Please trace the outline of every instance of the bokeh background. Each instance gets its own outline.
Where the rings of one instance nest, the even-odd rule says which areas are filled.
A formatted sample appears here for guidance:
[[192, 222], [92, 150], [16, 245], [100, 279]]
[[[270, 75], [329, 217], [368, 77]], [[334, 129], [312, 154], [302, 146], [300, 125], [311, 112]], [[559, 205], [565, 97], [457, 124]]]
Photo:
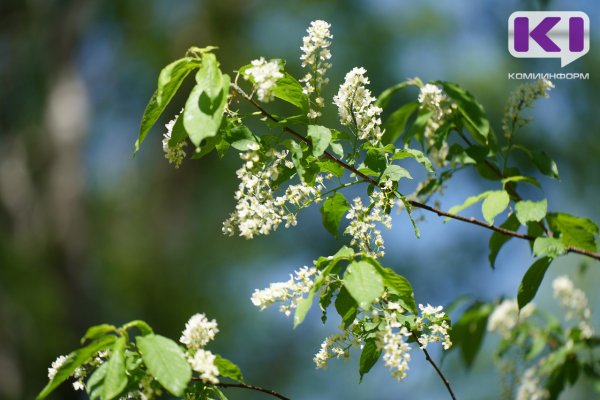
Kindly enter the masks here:
[[[600, 3], [589, 1], [448, 1], [352, 0], [348, 1], [206, 0], [1, 0], [0, 5], [0, 399], [32, 399], [46, 381], [46, 369], [56, 356], [73, 350], [87, 325], [105, 322], [118, 324], [143, 318], [164, 335], [177, 337], [189, 316], [200, 311], [218, 320], [221, 331], [211, 349], [239, 362], [249, 382], [275, 389], [296, 399], [447, 399], [444, 387], [416, 350], [408, 380], [398, 384], [380, 364], [358, 384], [357, 355], [348, 362], [332, 361], [327, 371], [316, 371], [311, 361], [322, 339], [335, 331], [336, 316], [323, 326], [315, 309], [298, 329], [275, 310], [259, 312], [248, 301], [253, 290], [280, 279], [319, 256], [333, 253], [340, 245], [321, 228], [318, 209], [303, 212], [298, 227], [251, 241], [222, 236], [220, 225], [234, 205], [235, 173], [239, 161], [233, 153], [221, 161], [214, 155], [173, 168], [161, 157], [161, 127], [154, 129], [135, 160], [131, 156], [140, 118], [162, 67], [192, 46], [216, 45], [223, 69], [229, 72], [258, 56], [287, 58], [290, 70], [299, 72], [299, 46], [309, 21], [322, 18], [333, 24], [333, 66], [328, 96], [334, 94], [346, 71], [357, 65], [367, 67], [375, 94], [405, 77], [452, 80], [471, 90], [486, 107], [498, 131], [504, 101], [518, 82], [507, 80], [507, 72], [560, 72], [558, 60], [516, 60], [506, 52], [507, 18], [515, 10], [549, 9], [586, 11], [591, 18], [591, 52], [562, 71], [591, 73], [588, 81], [558, 81], [548, 100], [541, 100], [531, 114], [536, 121], [518, 136], [519, 142], [545, 150], [558, 161], [562, 182], [541, 178], [552, 209], [600, 220], [600, 112], [600, 46]], [[419, 303], [446, 304], [461, 294], [490, 301], [500, 295], [515, 296], [520, 278], [532, 260], [526, 242], [511, 242], [501, 253], [495, 272], [487, 265], [488, 232], [428, 215], [421, 223], [422, 239], [416, 239], [405, 216], [398, 215], [394, 229], [386, 234], [388, 252], [384, 262], [412, 280]], [[493, 356], [494, 340], [489, 338], [472, 371], [465, 371], [455, 353], [445, 357], [442, 365], [461, 399], [497, 399], [500, 378]], [[556, 310], [549, 291], [550, 277], [568, 272], [589, 294], [598, 313], [598, 263], [589, 263], [585, 277], [578, 273], [585, 261], [569, 255], [553, 265], [536, 301], [551, 310]], [[441, 202], [446, 208], [491, 186], [467, 171], [458, 175]], [[591, 399], [591, 386], [584, 381], [562, 398]], [[54, 394], [55, 399], [79, 399], [68, 387]], [[261, 395], [228, 391], [232, 399], [261, 399]], [[177, 97], [166, 115], [177, 112], [185, 98]]]

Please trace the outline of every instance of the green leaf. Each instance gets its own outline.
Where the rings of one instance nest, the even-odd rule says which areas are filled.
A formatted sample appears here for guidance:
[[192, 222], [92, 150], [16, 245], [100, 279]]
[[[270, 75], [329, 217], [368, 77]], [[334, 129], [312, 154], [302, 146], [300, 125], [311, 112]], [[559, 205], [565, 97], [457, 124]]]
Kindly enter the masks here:
[[365, 309], [376, 299], [382, 294], [384, 289], [383, 280], [381, 276], [372, 264], [366, 261], [355, 261], [350, 263], [344, 275], [343, 279], [344, 285], [348, 291], [357, 302], [360, 307]]
[[487, 326], [487, 320], [493, 309], [491, 305], [486, 303], [476, 302], [465, 311], [458, 321], [452, 324], [451, 337], [452, 342], [456, 347], [460, 349], [462, 357], [467, 367], [471, 367], [479, 351], [485, 335]]
[[543, 256], [554, 258], [563, 254], [567, 251], [563, 243], [559, 239], [547, 237], [539, 237], [534, 240], [533, 251], [534, 255], [538, 257]]
[[361, 353], [360, 358], [359, 370], [360, 376], [360, 381], [362, 381], [363, 376], [370, 371], [377, 361], [381, 355], [382, 351], [378, 349], [375, 338], [366, 340]]
[[355, 319], [358, 312], [358, 305], [357, 303], [344, 286], [342, 286], [337, 295], [334, 305], [344, 324], [344, 329], [348, 328], [352, 323]]
[[405, 149], [397, 150], [391, 159], [393, 160], [398, 159], [403, 159], [408, 157], [412, 158], [426, 168], [428, 172], [432, 173], [434, 172], [432, 164], [428, 157], [422, 152], [418, 150], [406, 147]]
[[541, 151], [531, 151], [530, 153], [534, 164], [539, 171], [543, 174], [547, 176], [551, 177], [555, 179], [559, 179], [559, 175], [557, 165], [545, 152]]
[[[479, 202], [488, 196], [492, 191], [487, 191], [477, 195], [471, 196], [464, 201], [462, 205], [456, 205], [452, 207], [448, 210], [448, 213], [455, 214]], [[447, 221], [451, 218], [446, 217], [444, 221]]]
[[168, 65], [162, 69], [159, 76], [157, 89], [151, 98], [145, 109], [142, 119], [138, 138], [135, 144], [134, 154], [138, 151], [141, 144], [177, 91], [188, 74], [199, 66], [199, 60], [191, 57], [184, 57]]
[[429, 119], [430, 119], [433, 114], [432, 112], [425, 108], [419, 108], [417, 116], [411, 126], [407, 130], [403, 140], [405, 144], [409, 143], [413, 137], [416, 137], [419, 141], [423, 139], [424, 131]]
[[419, 104], [416, 100], [403, 105], [391, 114], [384, 124], [384, 133], [382, 139], [382, 143], [385, 144], [394, 143], [396, 140], [402, 133], [405, 129], [410, 116], [419, 108]]
[[376, 172], [379, 173], [383, 172], [387, 166], [387, 161], [385, 153], [376, 148], [372, 148], [367, 151], [364, 163], [367, 167]]
[[84, 335], [81, 339], [82, 345], [85, 341], [98, 339], [111, 333], [116, 333], [117, 331], [116, 326], [108, 324], [101, 324], [99, 325], [93, 326], [87, 329], [86, 333]]
[[598, 227], [594, 222], [588, 219], [579, 217], [564, 213], [553, 213], [548, 215], [548, 222], [553, 232], [560, 233], [560, 241], [566, 246], [578, 247], [590, 251], [596, 251], [597, 248], [595, 236], [599, 233]]
[[342, 144], [338, 143], [333, 143], [333, 141], [330, 145], [332, 152], [336, 155], [341, 158], [343, 158], [344, 154], [344, 150]]
[[526, 226], [528, 222], [538, 222], [542, 220], [546, 215], [547, 211], [547, 200], [546, 199], [537, 202], [535, 201], [529, 201], [525, 200], [517, 202], [515, 206], [516, 216], [519, 221], [522, 225]]
[[235, 126], [231, 127], [231, 129], [224, 130], [224, 139], [234, 148], [241, 151], [245, 151], [248, 150], [250, 145], [258, 143], [258, 140], [248, 127], [244, 125], [240, 125], [236, 124]]
[[327, 309], [331, 304], [334, 294], [339, 291], [342, 282], [336, 281], [328, 284], [321, 290], [319, 298], [319, 305], [322, 312], [321, 319], [323, 324], [325, 324], [327, 320]]
[[128, 379], [126, 373], [124, 352], [126, 345], [126, 337], [121, 337], [113, 344], [111, 355], [107, 363], [106, 373], [104, 379], [102, 400], [110, 400], [117, 397], [125, 388], [127, 385]]
[[399, 199], [400, 199], [404, 206], [410, 221], [413, 227], [413, 230], [416, 238], [420, 238], [420, 231], [412, 215], [412, 206], [411, 204], [405, 196], [401, 195], [398, 195]]
[[322, 222], [324, 226], [333, 236], [337, 238], [340, 223], [346, 212], [350, 209], [350, 205], [343, 195], [338, 192], [325, 200], [321, 208]]
[[544, 257], [534, 262], [525, 274], [519, 287], [518, 292], [517, 299], [519, 310], [522, 310], [535, 296], [547, 270], [552, 261], [552, 259], [548, 257]]
[[230, 79], [228, 75], [222, 74], [218, 67], [217, 59], [211, 54], [206, 54], [203, 58], [202, 65], [196, 76], [197, 84], [192, 90], [186, 103], [183, 115], [183, 121], [185, 128], [189, 135], [191, 141], [197, 146], [206, 138], [214, 137], [217, 133], [221, 124], [229, 90]]
[[101, 399], [103, 390], [103, 385], [106, 373], [108, 367], [108, 363], [104, 363], [94, 371], [89, 378], [86, 383], [86, 390], [91, 400]]
[[298, 302], [294, 315], [293, 325], [294, 329], [303, 322], [308, 312], [312, 306], [313, 301], [316, 294], [316, 290], [311, 289], [308, 294], [306, 298], [304, 298]]
[[243, 383], [244, 379], [241, 371], [239, 367], [235, 364], [229, 360], [222, 357], [216, 354], [215, 365], [219, 371], [220, 376], [229, 378], [237, 382]]
[[141, 335], [145, 335], [153, 333], [153, 331], [151, 327], [144, 321], [140, 320], [135, 320], [130, 322], [123, 325], [121, 329], [128, 330], [134, 328], [138, 329]]
[[488, 143], [488, 137], [490, 134], [490, 124], [483, 107], [474, 97], [473, 95], [456, 84], [449, 82], [438, 81], [437, 83], [443, 86], [444, 92], [456, 103], [467, 128], [472, 135], [479, 143], [484, 144]]
[[412, 83], [408, 81], [404, 81], [389, 88], [383, 91], [378, 97], [375, 103], [376, 107], [385, 108], [389, 102], [392, 96], [397, 92], [412, 84]]
[[[488, 257], [491, 265], [492, 269], [495, 268], [495, 263], [497, 256], [499, 252], [506, 242], [507, 242], [514, 237], [507, 235], [494, 231], [491, 236], [489, 242], [489, 248], [490, 252]], [[514, 214], [511, 214], [507, 220], [501, 225], [502, 228], [507, 229], [512, 231], [516, 231], [519, 226], [519, 222]]]
[[488, 224], [493, 225], [495, 217], [502, 212], [509, 206], [510, 198], [507, 192], [503, 190], [500, 191], [492, 191], [488, 194], [483, 202], [482, 207], [482, 213], [485, 219]]
[[150, 374], [169, 392], [175, 396], [182, 396], [192, 376], [191, 368], [187, 361], [183, 352], [177, 343], [163, 336], [151, 334], [146, 336], [137, 336], [136, 341], [143, 360]]
[[316, 161], [317, 166], [318, 165], [321, 172], [331, 173], [335, 176], [340, 177], [344, 175], [344, 167], [328, 159], [324, 159], [326, 160], [320, 160]]
[[321, 257], [314, 263], [318, 270], [328, 271], [336, 264], [340, 261], [345, 260], [352, 260], [355, 254], [353, 249], [349, 247], [344, 245], [332, 256], [326, 257]]
[[61, 384], [71, 376], [75, 369], [88, 361], [99, 351], [108, 349], [115, 341], [117, 337], [110, 335], [109, 336], [105, 336], [91, 343], [87, 346], [73, 352], [69, 354], [68, 359], [63, 364], [54, 377], [38, 395], [35, 400], [40, 400], [45, 398]]
[[384, 268], [375, 260], [370, 260], [373, 265], [381, 276], [384, 284], [388, 289], [390, 293], [396, 294], [401, 300], [403, 307], [411, 312], [416, 314], [418, 310], [414, 297], [414, 292], [410, 283], [407, 279], [390, 268]]
[[405, 178], [412, 179], [412, 177], [409, 172], [409, 171], [404, 168], [397, 165], [388, 165], [381, 176], [381, 181], [389, 180], [395, 182], [399, 181], [401, 178]]
[[508, 183], [516, 183], [521, 182], [528, 183], [539, 188], [541, 187], [541, 186], [538, 181], [534, 178], [525, 176], [513, 176], [502, 179], [503, 188], [504, 186], [505, 188]]
[[307, 135], [310, 139], [312, 144], [313, 154], [316, 157], [320, 157], [325, 151], [329, 145], [331, 141], [332, 137], [331, 131], [327, 128], [323, 126], [315, 125], [309, 125]]
[[309, 106], [308, 103], [308, 97], [303, 93], [303, 89], [299, 82], [292, 76], [286, 72], [284, 72], [284, 77], [278, 80], [273, 91], [274, 96], [295, 106], [308, 113]]

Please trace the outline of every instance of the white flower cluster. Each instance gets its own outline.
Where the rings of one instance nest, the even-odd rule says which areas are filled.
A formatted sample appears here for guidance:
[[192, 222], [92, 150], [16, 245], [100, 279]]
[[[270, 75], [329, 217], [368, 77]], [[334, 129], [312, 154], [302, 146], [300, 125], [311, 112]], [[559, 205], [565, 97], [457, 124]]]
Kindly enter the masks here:
[[487, 330], [491, 332], [497, 332], [505, 338], [510, 338], [512, 331], [519, 323], [532, 316], [535, 311], [535, 305], [532, 303], [527, 304], [519, 313], [518, 304], [516, 300], [512, 299], [505, 299], [496, 307], [489, 317], [488, 320]]
[[397, 333], [392, 330], [393, 326], [388, 324], [380, 334], [378, 339], [378, 346], [383, 352], [383, 358], [385, 366], [391, 371], [393, 377], [400, 381], [406, 378], [411, 358], [410, 352], [411, 348], [406, 339], [411, 336], [411, 334], [406, 327], [402, 326]]
[[[406, 311], [401, 305], [395, 302], [387, 301], [382, 316], [385, 327], [379, 334], [377, 346], [383, 351], [384, 364], [392, 371], [392, 375], [398, 380], [402, 380], [406, 377], [411, 357], [410, 353], [411, 347], [408, 343], [407, 338], [413, 335], [403, 324], [402, 314]], [[422, 314], [415, 321], [414, 329], [424, 332], [417, 338], [421, 348], [425, 350], [429, 343], [435, 342], [442, 343], [443, 349], [448, 350], [452, 345], [449, 334], [450, 326], [446, 320], [446, 316], [442, 306], [434, 307], [430, 305], [425, 306], [418, 304]], [[378, 321], [378, 314], [373, 321]]]
[[579, 326], [583, 338], [590, 338], [594, 334], [593, 329], [590, 323], [591, 315], [591, 310], [589, 307], [587, 297], [583, 291], [575, 287], [572, 281], [566, 276], [559, 276], [552, 282], [554, 296], [566, 311], [566, 317], [568, 320], [573, 319], [579, 320]]
[[69, 358], [66, 356], [62, 355], [58, 357], [57, 358], [57, 359], [51, 363], [51, 365], [48, 369], [48, 379], [51, 380], [53, 379], [61, 368]]
[[241, 153], [240, 158], [245, 162], [237, 172], [240, 183], [235, 194], [237, 202], [235, 210], [223, 224], [223, 233], [230, 236], [237, 235], [249, 239], [257, 235], [267, 235], [284, 222], [286, 228], [296, 225], [296, 212], [289, 209], [288, 204], [295, 206], [297, 210], [306, 206], [312, 201], [319, 201], [321, 191], [324, 187], [322, 176], [317, 176], [315, 186], [311, 186], [302, 183], [289, 186], [281, 196], [276, 196], [272, 188], [272, 181], [276, 180], [280, 173], [282, 167], [293, 168], [293, 163], [286, 159], [288, 152], [284, 150], [280, 152], [271, 149], [261, 158], [258, 144], [252, 144], [246, 152]]
[[349, 358], [350, 355], [349, 350], [352, 348], [358, 348], [361, 344], [359, 339], [355, 336], [351, 334], [352, 330], [352, 326], [345, 329], [343, 325], [338, 328], [343, 332], [327, 337], [321, 344], [320, 349], [314, 356], [313, 361], [318, 369], [323, 369], [327, 368], [327, 362], [332, 358]]
[[338, 93], [333, 97], [334, 104], [338, 107], [338, 111], [341, 124], [347, 126], [354, 126], [357, 130], [357, 135], [359, 139], [368, 141], [375, 145], [379, 143], [383, 134], [381, 127], [381, 120], [380, 116], [382, 109], [374, 105], [376, 98], [371, 95], [371, 91], [365, 87], [371, 82], [366, 75], [367, 70], [361, 67], [359, 68], [354, 68], [346, 74], [344, 83], [340, 87]]
[[284, 76], [280, 69], [280, 65], [275, 61], [267, 61], [262, 57], [259, 59], [253, 60], [251, 63], [252, 67], [247, 68], [243, 73], [243, 77], [247, 80], [251, 79], [254, 84], [259, 101], [264, 102], [271, 102], [274, 98], [274, 91], [277, 81]]
[[169, 161], [170, 164], [174, 164], [178, 169], [186, 155], [184, 148], [187, 146], [187, 142], [185, 140], [178, 143], [173, 146], [169, 146], [169, 141], [171, 140], [173, 128], [178, 118], [180, 117], [181, 113], [164, 125], [166, 126], [167, 132], [163, 134], [162, 147], [165, 154], [165, 158]]
[[543, 79], [532, 83], [528, 83], [520, 85], [511, 93], [505, 107], [502, 123], [502, 128], [505, 136], [510, 137], [513, 133], [515, 129], [528, 125], [529, 119], [524, 118], [520, 115], [522, 110], [532, 107], [534, 101], [541, 97], [548, 98], [548, 93], [554, 86], [551, 81]]
[[329, 49], [333, 37], [330, 32], [330, 24], [321, 20], [312, 21], [307, 31], [308, 35], [303, 38], [303, 45], [301, 46], [302, 54], [300, 58], [302, 62], [302, 66], [309, 68], [310, 71], [299, 81], [303, 83], [303, 93], [310, 97], [314, 95], [314, 103], [316, 107], [311, 107], [308, 114], [308, 119], [315, 119], [321, 115], [320, 109], [324, 107], [324, 100], [321, 96], [321, 91], [323, 86], [328, 83], [329, 79], [324, 77], [331, 64], [329, 61], [331, 57], [331, 53]]
[[549, 393], [546, 389], [541, 386], [540, 378], [536, 374], [536, 368], [532, 367], [525, 371], [518, 389], [517, 391], [516, 400], [544, 400], [550, 397]]
[[218, 377], [219, 373], [218, 369], [215, 364], [216, 356], [209, 351], [204, 349], [204, 346], [214, 339], [215, 335], [219, 332], [217, 323], [214, 319], [209, 321], [204, 314], [199, 313], [194, 315], [188, 320], [179, 342], [187, 346], [187, 353], [188, 361], [193, 370], [200, 374], [200, 379], [205, 383], [215, 384], [219, 383]]
[[446, 158], [448, 154], [449, 146], [445, 140], [439, 149], [436, 143], [436, 131], [442, 126], [444, 122], [455, 109], [456, 105], [450, 101], [441, 88], [433, 84], [425, 84], [420, 90], [418, 98], [421, 107], [432, 112], [431, 116], [428, 120], [424, 131], [424, 135], [429, 152], [429, 156], [438, 166], [442, 166], [446, 164]]
[[[50, 380], [54, 379], [56, 375], [69, 359], [71, 357], [62, 355], [52, 362], [50, 367], [48, 369], [48, 379]], [[84, 378], [86, 377], [86, 370], [82, 367], [77, 367], [71, 375], [72, 378], [77, 379], [72, 384], [74, 390], [85, 390]]]
[[180, 342], [185, 345], [191, 350], [196, 350], [204, 347], [208, 343], [213, 340], [217, 333], [219, 332], [216, 320], [209, 321], [203, 313], [197, 313], [190, 318], [186, 324], [185, 328], [181, 335]]
[[281, 304], [279, 310], [287, 316], [291, 315], [292, 310], [296, 308], [298, 303], [302, 300], [304, 294], [308, 293], [314, 284], [313, 280], [317, 272], [317, 268], [304, 266], [290, 275], [290, 279], [285, 282], [279, 282], [271, 283], [269, 287], [261, 290], [256, 289], [252, 295], [251, 300], [253, 304], [263, 310], [277, 302]]
[[[421, 316], [417, 318], [417, 326], [422, 325], [423, 332], [418, 339], [422, 349], [426, 349], [429, 343], [438, 342], [442, 343], [444, 350], [448, 350], [452, 345], [449, 333], [450, 327], [446, 319], [446, 315], [442, 306], [434, 307], [428, 304], [425, 306], [419, 303], [419, 308], [421, 311]], [[429, 320], [429, 324], [424, 324], [425, 320]]]
[[351, 208], [345, 217], [351, 221], [343, 233], [351, 236], [351, 245], [358, 247], [359, 250], [368, 254], [376, 258], [384, 256], [384, 251], [385, 247], [381, 232], [377, 227], [378, 222], [388, 229], [391, 229], [392, 220], [389, 214], [385, 212], [394, 204], [393, 196], [388, 193], [391, 189], [391, 182], [387, 182], [383, 190], [376, 190], [370, 195], [371, 206], [364, 206], [360, 197], [354, 199]]
[[218, 377], [219, 375], [219, 371], [215, 364], [216, 356], [209, 351], [201, 349], [195, 352], [194, 356], [189, 359], [189, 362], [193, 370], [200, 374], [200, 378], [204, 383], [217, 384], [219, 383]]

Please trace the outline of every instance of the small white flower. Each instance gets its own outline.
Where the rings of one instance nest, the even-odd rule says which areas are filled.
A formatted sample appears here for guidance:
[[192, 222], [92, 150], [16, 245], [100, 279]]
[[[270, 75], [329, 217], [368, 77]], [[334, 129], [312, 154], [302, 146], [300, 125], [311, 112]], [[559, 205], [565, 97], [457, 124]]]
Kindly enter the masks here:
[[579, 320], [579, 327], [584, 338], [588, 338], [594, 335], [593, 329], [590, 323], [591, 315], [591, 309], [589, 308], [587, 296], [583, 291], [575, 287], [572, 281], [566, 276], [559, 276], [552, 282], [554, 296], [566, 311], [566, 316], [567, 320]]
[[402, 327], [399, 332], [394, 333], [391, 326], [388, 325], [379, 335], [377, 343], [378, 348], [383, 351], [383, 358], [385, 366], [392, 372], [392, 376], [401, 381], [406, 378], [411, 358], [410, 352], [411, 348], [405, 338], [411, 336], [411, 334], [406, 327]]
[[53, 361], [51, 365], [48, 369], [48, 376], [49, 380], [53, 380], [56, 375], [61, 368], [69, 358], [68, 356], [61, 355], [54, 361]]
[[274, 91], [277, 81], [284, 77], [283, 73], [281, 73], [279, 64], [275, 61], [268, 62], [262, 57], [259, 59], [253, 60], [251, 63], [252, 67], [248, 68], [244, 71], [243, 75], [246, 80], [252, 79], [256, 88], [256, 92], [259, 100], [266, 103], [272, 101], [274, 98]]
[[418, 98], [421, 107], [432, 112], [426, 124], [424, 132], [424, 136], [428, 149], [428, 153], [430, 158], [437, 166], [445, 166], [449, 148], [446, 140], [439, 147], [436, 142], [436, 133], [453, 111], [455, 106], [449, 99], [440, 87], [436, 85], [427, 83], [421, 88]]
[[[448, 350], [452, 345], [451, 339], [449, 334], [450, 328], [448, 322], [444, 319], [446, 316], [442, 306], [433, 307], [429, 303], [425, 306], [419, 303], [419, 308], [421, 311], [421, 317], [417, 317], [417, 323], [422, 326], [423, 333], [419, 336], [418, 340], [422, 349], [425, 349], [429, 343], [437, 342], [442, 343], [444, 350]], [[430, 322], [425, 323], [425, 319]]]
[[209, 351], [199, 349], [189, 361], [191, 366], [193, 370], [199, 373], [201, 379], [204, 383], [215, 384], [219, 383], [218, 377], [219, 375], [219, 371], [215, 364], [216, 356]]
[[350, 244], [357, 247], [361, 251], [366, 253], [376, 258], [383, 257], [385, 247], [381, 231], [377, 228], [377, 224], [381, 224], [388, 229], [391, 229], [391, 216], [384, 211], [394, 205], [394, 198], [385, 188], [382, 190], [376, 190], [370, 195], [371, 206], [364, 206], [360, 197], [354, 198], [351, 208], [345, 217], [350, 221], [344, 233], [352, 237]]
[[203, 313], [199, 313], [192, 316], [187, 323], [180, 339], [180, 342], [188, 347], [188, 349], [199, 349], [204, 347], [209, 342], [214, 339], [215, 335], [219, 332], [217, 323], [214, 319], [209, 321]]
[[525, 371], [519, 387], [517, 393], [516, 400], [544, 400], [549, 398], [549, 392], [541, 386], [540, 378], [536, 376], [536, 371], [535, 367], [531, 367]]
[[421, 88], [418, 98], [419, 103], [424, 107], [430, 109], [436, 110], [441, 109], [441, 104], [446, 98], [446, 97], [441, 88], [436, 85], [430, 84], [428, 83]]
[[181, 113], [174, 118], [165, 125], [167, 132], [163, 136], [162, 144], [163, 150], [165, 154], [165, 158], [169, 161], [170, 164], [174, 164], [178, 169], [186, 155], [184, 148], [188, 145], [186, 141], [182, 141], [172, 146], [169, 145], [169, 141], [171, 140], [172, 136], [172, 131], [175, 124]]
[[304, 266], [292, 274], [287, 282], [279, 282], [271, 283], [269, 287], [261, 290], [256, 289], [252, 295], [251, 300], [253, 304], [263, 310], [277, 302], [282, 303], [279, 310], [287, 316], [291, 315], [292, 310], [296, 308], [298, 303], [302, 300], [303, 296], [308, 293], [314, 284], [313, 278], [317, 273], [317, 268]]
[[376, 146], [381, 140], [383, 133], [381, 129], [381, 120], [380, 116], [382, 109], [374, 105], [376, 98], [371, 95], [371, 91], [366, 87], [370, 82], [366, 75], [367, 70], [361, 67], [359, 68], [354, 68], [346, 74], [344, 83], [340, 87], [338, 93], [333, 97], [334, 104], [338, 107], [338, 111], [341, 124], [347, 126], [354, 126], [357, 130], [358, 137], [362, 140], [367, 140]]
[[329, 80], [325, 76], [326, 71], [332, 66], [329, 60], [332, 57], [329, 49], [333, 37], [330, 32], [330, 24], [321, 20], [312, 21], [307, 31], [308, 35], [303, 38], [302, 53], [300, 58], [302, 62], [302, 66], [310, 70], [300, 81], [303, 85], [303, 93], [307, 95], [310, 99], [314, 98], [308, 114], [308, 119], [315, 119], [321, 115], [320, 109], [324, 106], [324, 100], [320, 96], [322, 88]]
[[289, 186], [282, 195], [276, 197], [272, 182], [277, 179], [284, 168], [294, 168], [293, 162], [287, 160], [288, 150], [276, 151], [272, 149], [263, 154], [259, 153], [259, 145], [254, 143], [246, 152], [241, 153], [240, 158], [245, 162], [237, 172], [240, 183], [235, 194], [237, 202], [235, 210], [223, 224], [223, 233], [232, 236], [236, 234], [245, 238], [250, 239], [257, 235], [267, 235], [284, 223], [286, 228], [296, 225], [296, 213], [319, 198], [321, 191], [325, 188], [322, 178], [318, 176], [314, 187], [304, 183]]
[[509, 137], [513, 134], [515, 129], [525, 126], [529, 123], [529, 119], [521, 117], [521, 112], [526, 109], [532, 107], [534, 101], [540, 98], [548, 98], [548, 92], [555, 87], [552, 82], [548, 80], [543, 79], [532, 83], [526, 83], [518, 86], [510, 95], [505, 107], [502, 123], [502, 128], [505, 136]]
[[535, 305], [532, 303], [527, 304], [519, 313], [517, 301], [516, 300], [506, 299], [496, 307], [489, 317], [487, 328], [489, 332], [497, 332], [505, 338], [509, 338], [513, 329], [517, 326], [519, 322], [529, 318], [535, 312]]

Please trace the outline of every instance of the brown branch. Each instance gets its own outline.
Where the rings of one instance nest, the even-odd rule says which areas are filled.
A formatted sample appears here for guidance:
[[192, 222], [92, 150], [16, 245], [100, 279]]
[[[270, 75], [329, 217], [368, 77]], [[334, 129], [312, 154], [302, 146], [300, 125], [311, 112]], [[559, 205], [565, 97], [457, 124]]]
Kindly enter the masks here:
[[[414, 200], [407, 200], [414, 207], [419, 208], [436, 214], [442, 216], [475, 225], [509, 236], [533, 242], [536, 238], [532, 236], [489, 224], [483, 221], [470, 217], [465, 217], [460, 215], [447, 212]], [[367, 183], [380, 187], [379, 182], [368, 176], [362, 173], [352, 166], [339, 159], [327, 151], [324, 151], [323, 156], [341, 166], [345, 169], [351, 172]], [[236, 84], [231, 84], [232, 88], [257, 109], [265, 117], [276, 123], [280, 123], [280, 121], [266, 110], [249, 96]], [[590, 251], [580, 248], [572, 246], [567, 246], [566, 253], [577, 253], [600, 261], [600, 253]], [[283, 126], [283, 129], [304, 143], [311, 144], [310, 140], [301, 134], [287, 126]]]
[[[419, 347], [423, 352], [427, 361], [431, 364], [434, 369], [444, 384], [452, 399], [455, 400], [457, 399], [451, 387], [450, 383], [446, 377], [437, 365], [433, 360], [430, 355], [426, 348], [419, 346]], [[411, 332], [416, 341], [416, 343], [419, 344], [418, 337], [414, 331]]]
[[222, 388], [239, 388], [251, 390], [260, 392], [265, 393], [282, 400], [292, 400], [287, 397], [283, 396], [283, 395], [272, 390], [253, 385], [244, 384], [224, 383], [219, 383], [214, 385]]

